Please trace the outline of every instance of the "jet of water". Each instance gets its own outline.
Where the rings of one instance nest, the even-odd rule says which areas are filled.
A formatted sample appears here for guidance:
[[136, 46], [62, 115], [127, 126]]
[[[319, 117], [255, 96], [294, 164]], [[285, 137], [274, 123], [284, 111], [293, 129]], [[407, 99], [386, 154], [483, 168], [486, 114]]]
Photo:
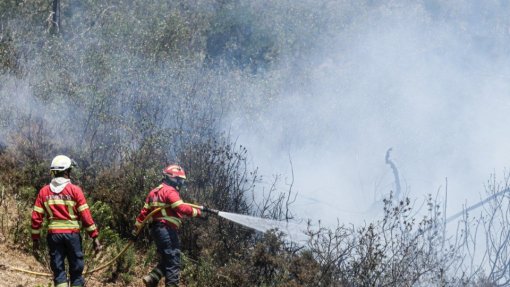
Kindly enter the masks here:
[[276, 230], [283, 233], [286, 240], [296, 243], [296, 244], [305, 245], [309, 237], [306, 234], [307, 228], [306, 224], [301, 224], [284, 221], [280, 221], [251, 216], [240, 214], [219, 211], [218, 215], [228, 220], [239, 224], [244, 226], [264, 233], [272, 230]]

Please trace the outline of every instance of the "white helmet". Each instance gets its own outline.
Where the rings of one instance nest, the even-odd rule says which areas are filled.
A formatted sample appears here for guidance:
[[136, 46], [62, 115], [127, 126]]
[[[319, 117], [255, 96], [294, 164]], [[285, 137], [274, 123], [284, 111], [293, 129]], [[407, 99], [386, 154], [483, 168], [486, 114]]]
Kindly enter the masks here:
[[52, 160], [50, 170], [53, 171], [63, 171], [68, 169], [72, 167], [73, 165], [73, 161], [68, 157], [64, 155], [58, 155]]

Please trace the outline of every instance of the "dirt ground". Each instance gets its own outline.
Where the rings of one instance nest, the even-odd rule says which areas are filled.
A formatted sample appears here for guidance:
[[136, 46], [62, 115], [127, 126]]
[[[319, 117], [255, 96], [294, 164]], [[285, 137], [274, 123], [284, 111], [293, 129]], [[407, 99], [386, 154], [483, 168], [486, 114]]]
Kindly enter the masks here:
[[39, 285], [48, 286], [46, 285], [52, 281], [47, 277], [40, 277], [12, 270], [6, 266], [11, 266], [28, 270], [38, 272], [43, 272], [48, 273], [34, 258], [16, 250], [9, 249], [6, 244], [2, 243], [0, 246], [0, 286], [13, 286], [17, 287], [26, 286], [35, 286]]
[[[31, 255], [15, 250], [5, 243], [0, 243], [0, 287], [42, 287], [53, 286], [51, 277], [47, 276], [38, 276], [14, 270], [9, 267], [14, 267], [35, 272], [47, 273], [51, 273], [51, 270], [45, 268]], [[138, 287], [144, 286], [140, 279], [135, 280], [131, 284], [127, 285], [119, 283], [103, 283], [94, 278], [94, 274], [89, 276], [85, 276], [86, 282], [86, 286], [91, 287], [98, 287], [102, 286], [117, 287], [123, 286]], [[162, 279], [159, 286], [164, 286]]]

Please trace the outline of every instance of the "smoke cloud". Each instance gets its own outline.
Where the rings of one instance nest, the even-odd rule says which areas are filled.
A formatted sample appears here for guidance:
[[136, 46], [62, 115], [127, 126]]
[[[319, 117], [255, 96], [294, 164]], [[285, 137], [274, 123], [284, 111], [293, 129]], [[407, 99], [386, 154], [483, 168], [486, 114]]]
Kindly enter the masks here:
[[[271, 182], [271, 174], [281, 174], [289, 180], [291, 176], [291, 166], [294, 173], [294, 191], [299, 194], [293, 208], [297, 216], [327, 222], [359, 223], [372, 218], [382, 209], [378, 201], [395, 189], [393, 173], [384, 160], [387, 149], [393, 147], [391, 157], [399, 169], [403, 191], [418, 203], [429, 193], [444, 202], [447, 181], [448, 198], [447, 216], [483, 198], [485, 193], [484, 184], [493, 172], [501, 177], [510, 160], [507, 141], [510, 118], [510, 60], [510, 16], [502, 3], [476, 3], [465, 1], [407, 3], [391, 1], [385, 5], [353, 4], [348, 7], [328, 3], [321, 6], [299, 2], [310, 11], [322, 14], [322, 33], [318, 34], [310, 53], [297, 59], [289, 56], [282, 66], [287, 75], [278, 97], [261, 110], [255, 111], [245, 108], [233, 114], [227, 127], [250, 152], [254, 167], [258, 166], [265, 177], [266, 188]], [[301, 9], [292, 16], [299, 19]]]

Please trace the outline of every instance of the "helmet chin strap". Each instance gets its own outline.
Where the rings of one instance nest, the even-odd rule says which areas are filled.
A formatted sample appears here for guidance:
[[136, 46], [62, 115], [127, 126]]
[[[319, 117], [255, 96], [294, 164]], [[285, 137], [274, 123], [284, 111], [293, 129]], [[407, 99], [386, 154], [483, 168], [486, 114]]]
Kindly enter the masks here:
[[182, 185], [183, 184], [180, 184], [176, 181], [167, 176], [164, 176], [163, 181], [165, 183], [177, 189], [177, 190], [181, 190], [180, 189]]
[[71, 168], [61, 171], [51, 170], [50, 173], [53, 177], [61, 177], [70, 178]]

